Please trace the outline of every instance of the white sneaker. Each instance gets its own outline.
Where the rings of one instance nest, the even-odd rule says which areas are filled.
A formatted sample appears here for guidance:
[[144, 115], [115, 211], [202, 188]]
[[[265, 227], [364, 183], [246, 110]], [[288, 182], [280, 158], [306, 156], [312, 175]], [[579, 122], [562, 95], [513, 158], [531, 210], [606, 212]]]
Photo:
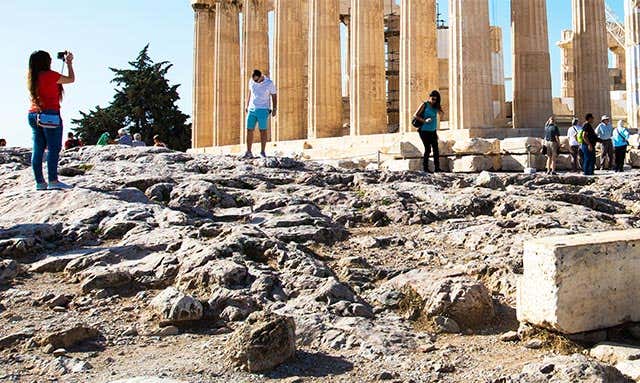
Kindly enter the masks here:
[[66, 190], [71, 189], [74, 187], [72, 186], [59, 181], [53, 181], [48, 184], [48, 190]]
[[264, 159], [268, 158], [267, 157], [266, 153], [265, 152], [261, 152], [260, 157]]
[[254, 158], [252, 153], [251, 152], [247, 152], [242, 156], [240, 157], [243, 159], [250, 159]]

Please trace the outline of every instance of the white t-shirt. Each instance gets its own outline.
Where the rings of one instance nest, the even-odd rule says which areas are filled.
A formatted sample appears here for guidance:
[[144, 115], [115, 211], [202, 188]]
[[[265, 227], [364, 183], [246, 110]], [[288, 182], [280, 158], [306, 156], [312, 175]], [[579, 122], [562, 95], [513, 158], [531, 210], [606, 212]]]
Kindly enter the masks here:
[[255, 82], [252, 78], [249, 82], [250, 98], [249, 106], [249, 110], [264, 109], [270, 109], [270, 101], [271, 95], [276, 95], [276, 88], [272, 80], [265, 76], [263, 82], [259, 83]]
[[577, 140], [577, 135], [581, 130], [582, 132], [582, 127], [578, 125], [579, 126], [571, 126], [568, 131], [567, 136], [568, 134], [569, 142], [570, 146], [578, 146], [580, 145], [578, 141]]

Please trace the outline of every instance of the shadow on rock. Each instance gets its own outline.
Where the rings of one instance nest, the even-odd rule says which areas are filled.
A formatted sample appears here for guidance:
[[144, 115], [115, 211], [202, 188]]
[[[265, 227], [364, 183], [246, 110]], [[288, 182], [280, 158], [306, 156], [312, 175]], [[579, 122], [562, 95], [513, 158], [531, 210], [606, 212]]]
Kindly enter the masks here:
[[332, 356], [322, 353], [312, 353], [304, 351], [297, 351], [294, 359], [284, 365], [280, 366], [271, 372], [265, 375], [272, 379], [283, 379], [294, 376], [305, 377], [324, 377], [341, 375], [353, 370], [353, 364], [344, 358]]

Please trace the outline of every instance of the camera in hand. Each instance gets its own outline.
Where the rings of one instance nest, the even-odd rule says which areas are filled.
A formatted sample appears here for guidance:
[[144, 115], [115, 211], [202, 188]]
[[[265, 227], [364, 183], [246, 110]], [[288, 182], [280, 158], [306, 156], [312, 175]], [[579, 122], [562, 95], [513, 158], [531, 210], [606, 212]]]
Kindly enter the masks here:
[[65, 60], [68, 53], [68, 51], [63, 51], [65, 52], [59, 52], [57, 53], [57, 57], [58, 59], [63, 61]]

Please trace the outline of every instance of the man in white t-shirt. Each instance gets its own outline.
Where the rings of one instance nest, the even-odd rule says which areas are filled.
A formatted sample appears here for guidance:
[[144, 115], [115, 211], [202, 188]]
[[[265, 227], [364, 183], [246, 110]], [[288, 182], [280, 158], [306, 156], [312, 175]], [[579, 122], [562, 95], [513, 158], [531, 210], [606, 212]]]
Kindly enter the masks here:
[[247, 117], [246, 121], [247, 135], [247, 151], [243, 158], [252, 158], [253, 132], [257, 124], [260, 130], [261, 146], [261, 157], [266, 158], [266, 152], [268, 120], [270, 114], [276, 115], [277, 107], [277, 100], [276, 87], [272, 81], [258, 70], [255, 69], [249, 82], [249, 88], [250, 96], [247, 101], [246, 109]]
[[569, 142], [570, 148], [570, 152], [572, 159], [572, 167], [574, 172], [580, 171], [582, 166], [581, 165], [583, 160], [582, 155], [580, 148], [580, 143], [578, 140], [578, 134], [582, 131], [582, 127], [579, 123], [579, 121], [577, 118], [573, 118], [571, 127], [568, 130], [567, 134]]

